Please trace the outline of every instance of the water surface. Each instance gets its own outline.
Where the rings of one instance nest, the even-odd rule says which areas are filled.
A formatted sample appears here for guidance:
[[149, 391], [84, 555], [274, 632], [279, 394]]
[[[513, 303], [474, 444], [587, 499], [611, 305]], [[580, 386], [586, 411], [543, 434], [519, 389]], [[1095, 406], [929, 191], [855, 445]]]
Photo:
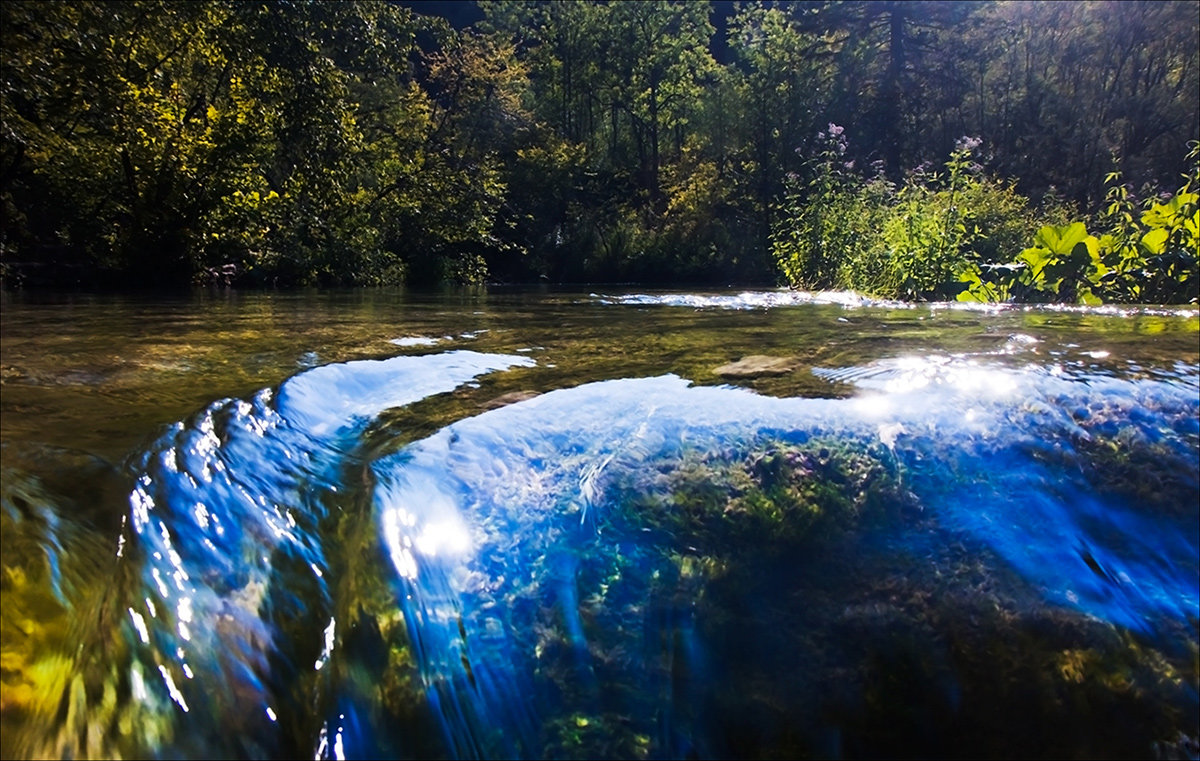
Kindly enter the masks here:
[[4, 756], [580, 757], [978, 755], [1194, 755], [1197, 734], [1200, 342], [1195, 309], [964, 308], [871, 301], [849, 294], [514, 290], [446, 292], [200, 293], [176, 299], [3, 296], [3, 746]]

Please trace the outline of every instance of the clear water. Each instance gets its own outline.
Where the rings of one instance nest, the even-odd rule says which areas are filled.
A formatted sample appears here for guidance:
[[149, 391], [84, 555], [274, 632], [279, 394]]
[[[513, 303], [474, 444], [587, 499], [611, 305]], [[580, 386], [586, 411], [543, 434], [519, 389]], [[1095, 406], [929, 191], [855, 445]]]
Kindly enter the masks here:
[[[873, 302], [845, 293], [495, 290], [428, 294], [383, 291], [277, 294], [198, 294], [178, 301], [4, 295], [0, 432], [3, 442], [2, 752], [4, 756], [321, 757], [1196, 756], [1200, 671], [1200, 322], [1194, 309], [975, 309]], [[760, 373], [739, 374], [741, 359], [771, 357]]]

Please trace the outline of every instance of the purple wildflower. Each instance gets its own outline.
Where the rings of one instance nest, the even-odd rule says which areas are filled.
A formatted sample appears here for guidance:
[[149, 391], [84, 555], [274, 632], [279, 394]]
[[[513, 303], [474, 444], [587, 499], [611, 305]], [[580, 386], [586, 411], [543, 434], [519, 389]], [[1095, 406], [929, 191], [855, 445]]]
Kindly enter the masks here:
[[982, 144], [982, 137], [962, 136], [956, 142], [956, 150], [972, 152], [979, 148]]

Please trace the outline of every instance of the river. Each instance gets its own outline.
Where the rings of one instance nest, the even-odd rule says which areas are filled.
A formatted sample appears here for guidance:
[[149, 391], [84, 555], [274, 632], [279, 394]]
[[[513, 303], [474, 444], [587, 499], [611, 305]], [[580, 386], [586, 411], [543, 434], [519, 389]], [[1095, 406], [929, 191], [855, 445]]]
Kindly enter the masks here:
[[488, 289], [423, 293], [395, 290], [268, 293], [205, 291], [172, 298], [6, 293], [0, 298], [0, 451], [3, 455], [0, 752], [5, 757], [942, 757], [1196, 757], [1200, 735], [1200, 321], [1194, 308], [975, 307], [877, 302], [841, 292]]

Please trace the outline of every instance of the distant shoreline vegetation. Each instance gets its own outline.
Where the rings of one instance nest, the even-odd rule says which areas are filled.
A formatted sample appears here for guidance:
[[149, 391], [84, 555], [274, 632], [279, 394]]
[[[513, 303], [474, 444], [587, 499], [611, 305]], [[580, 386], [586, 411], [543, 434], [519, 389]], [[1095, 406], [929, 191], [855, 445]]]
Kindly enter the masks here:
[[941, 172], [915, 171], [899, 184], [887, 180], [876, 166], [874, 176], [856, 172], [852, 163], [842, 163], [847, 144], [843, 128], [833, 123], [820, 135], [827, 145], [810, 163], [807, 179], [792, 175], [772, 236], [772, 253], [789, 285], [812, 289], [848, 289], [892, 299], [1038, 303], [1063, 302], [1095, 305], [1108, 302], [1164, 304], [1196, 303], [1200, 283], [1197, 261], [1200, 235], [1200, 143], [1193, 142], [1186, 160], [1191, 169], [1178, 189], [1134, 202], [1117, 169], [1107, 175], [1106, 205], [1092, 221], [1077, 221], [1078, 211], [1052, 195], [1036, 207], [1011, 184], [986, 175], [973, 159], [983, 141], [963, 136]]
[[551, 281], [738, 284], [851, 289], [887, 298], [991, 301], [1194, 303], [1197, 297], [1200, 22], [1194, 2], [926, 2], [740, 3], [724, 21], [725, 36], [717, 40], [711, 2], [479, 2], [481, 20], [462, 28], [394, 2], [235, 2], [229, 0], [42, 3], [12, 0], [0, 5], [0, 277], [5, 287], [319, 286]]

